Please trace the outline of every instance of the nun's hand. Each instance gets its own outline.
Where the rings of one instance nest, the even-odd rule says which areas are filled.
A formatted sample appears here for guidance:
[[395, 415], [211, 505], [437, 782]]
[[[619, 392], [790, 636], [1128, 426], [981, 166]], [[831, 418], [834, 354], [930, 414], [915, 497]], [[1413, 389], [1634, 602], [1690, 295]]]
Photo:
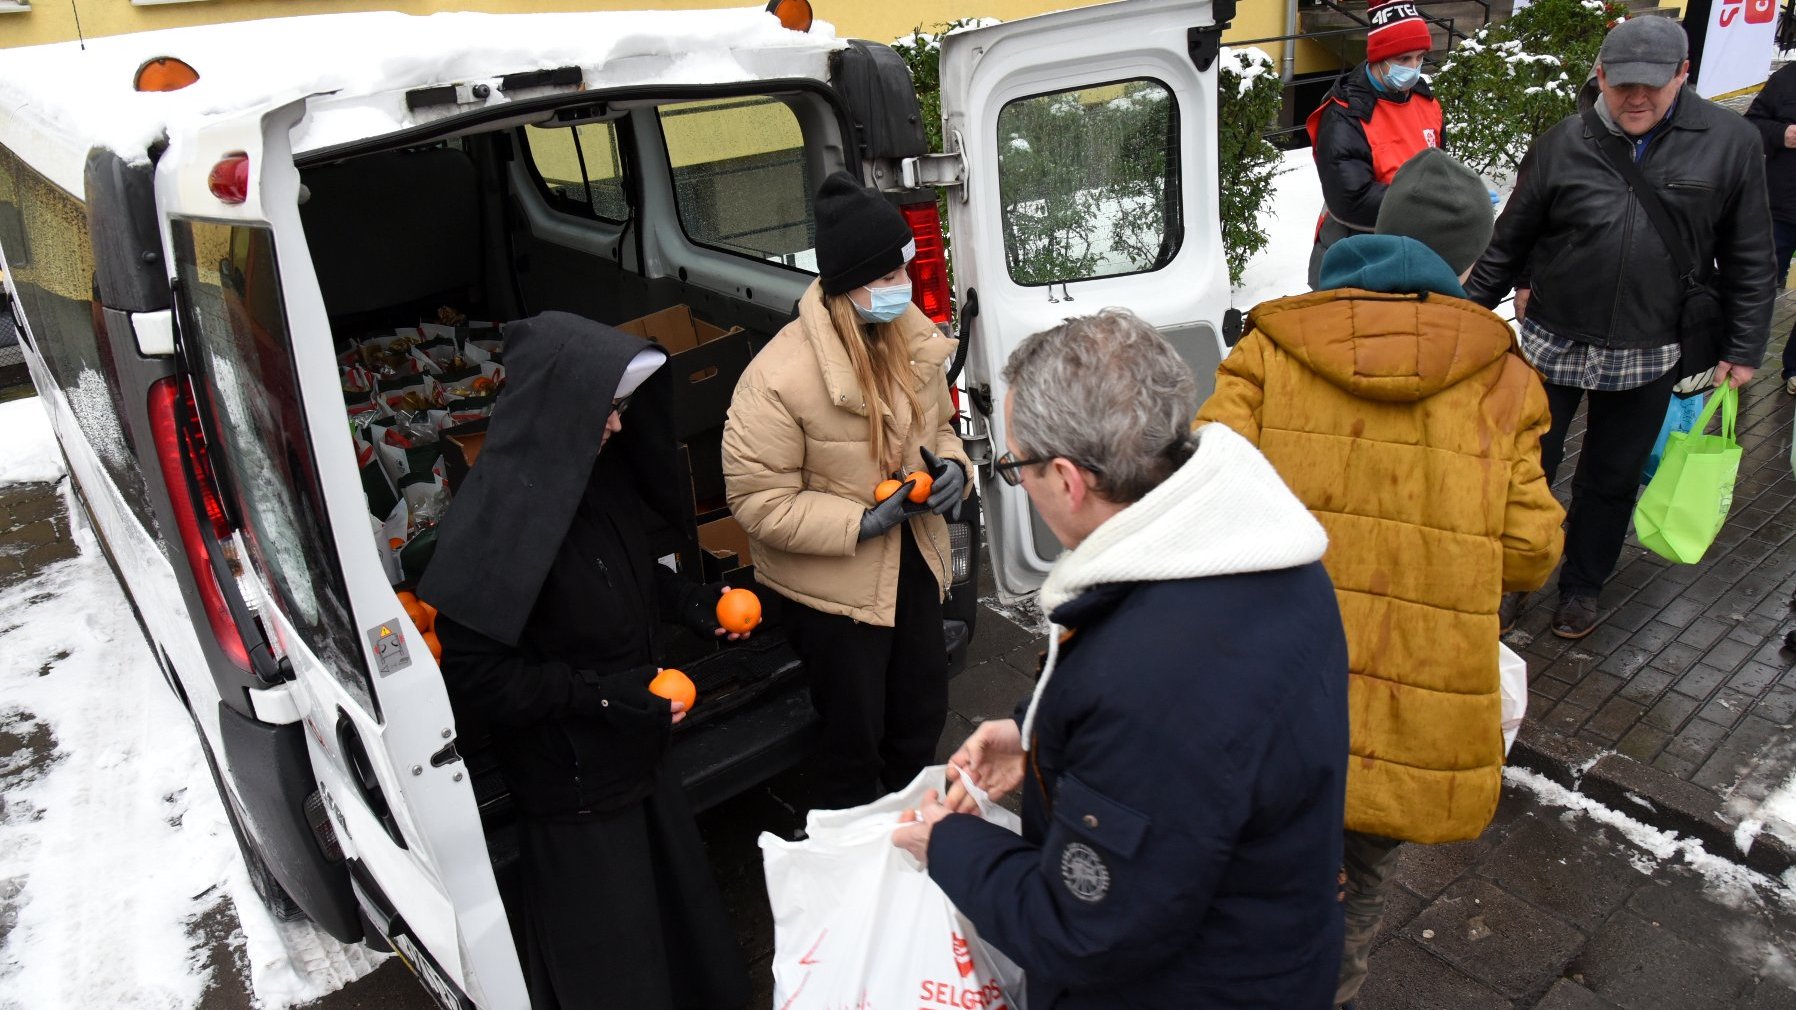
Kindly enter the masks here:
[[928, 848], [933, 827], [952, 812], [941, 803], [937, 791], [931, 790], [926, 793], [922, 806], [914, 810], [904, 811], [900, 818], [900, 826], [892, 836], [894, 845], [912, 855], [919, 865], [926, 865]]

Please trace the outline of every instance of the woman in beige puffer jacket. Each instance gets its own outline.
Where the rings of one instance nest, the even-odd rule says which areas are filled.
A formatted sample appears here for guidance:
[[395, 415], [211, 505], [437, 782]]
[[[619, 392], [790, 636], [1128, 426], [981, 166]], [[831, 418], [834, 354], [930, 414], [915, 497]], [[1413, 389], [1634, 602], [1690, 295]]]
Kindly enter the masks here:
[[[944, 364], [955, 347], [910, 300], [905, 268], [915, 244], [902, 215], [881, 197], [837, 172], [827, 178], [816, 199], [818, 280], [801, 298], [798, 315], [756, 356], [736, 387], [724, 433], [723, 466], [730, 508], [749, 536], [757, 580], [786, 599], [782, 621], [810, 676], [813, 702], [824, 722], [816, 764], [816, 807], [858, 806], [907, 783], [932, 760], [947, 711], [947, 657], [942, 631], [942, 603], [949, 580], [950, 550], [944, 516], [965, 497], [969, 462], [954, 429]], [[886, 478], [929, 473], [934, 487], [923, 504], [874, 500], [875, 487]]]

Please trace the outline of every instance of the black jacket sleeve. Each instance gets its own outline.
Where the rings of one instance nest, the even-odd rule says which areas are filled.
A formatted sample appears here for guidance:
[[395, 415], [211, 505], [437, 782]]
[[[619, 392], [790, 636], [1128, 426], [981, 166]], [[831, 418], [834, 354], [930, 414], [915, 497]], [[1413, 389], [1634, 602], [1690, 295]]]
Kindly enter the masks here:
[[[1094, 713], [1080, 725], [1076, 755], [1059, 780], [1057, 810], [1039, 844], [975, 817], [953, 814], [934, 826], [929, 846], [927, 871], [948, 897], [974, 921], [982, 936], [1032, 975], [1066, 988], [1091, 988], [1120, 982], [1178, 955], [1200, 929], [1205, 912], [1229, 864], [1237, 831], [1246, 818], [1247, 792], [1235, 782], [1225, 760], [1196, 764], [1169, 761], [1168, 741], [1141, 734], [1139, 720], [1110, 709]], [[1104, 866], [1107, 892], [1102, 901], [1080, 900], [1062, 880], [1069, 847]], [[1163, 790], [1141, 773], [1144, 766], [1189, 768], [1178, 791]], [[1102, 818], [1083, 819], [1068, 811], [1091, 809], [1094, 803], [1105, 812]]]
[[1371, 147], [1365, 131], [1365, 124], [1346, 108], [1331, 100], [1325, 109], [1318, 125], [1314, 157], [1326, 205], [1330, 213], [1344, 223], [1369, 230], [1375, 226], [1379, 208], [1388, 186], [1376, 181], [1373, 169]]
[[1495, 308], [1519, 281], [1526, 283], [1530, 258], [1536, 243], [1547, 223], [1548, 195], [1537, 155], [1544, 136], [1525, 155], [1519, 168], [1515, 187], [1496, 223], [1491, 243], [1475, 265], [1465, 285], [1469, 299], [1487, 308]]
[[494, 728], [516, 728], [555, 719], [575, 717], [594, 718], [605, 713], [611, 701], [625, 702], [632, 711], [647, 704], [648, 691], [640, 687], [654, 675], [652, 667], [601, 676], [581, 671], [564, 662], [535, 659], [438, 614], [435, 630], [443, 649], [442, 671], [447, 689], [459, 717], [465, 713]]
[[1759, 131], [1767, 157], [1785, 149], [1784, 137], [1787, 126], [1796, 121], [1796, 109], [1792, 100], [1796, 97], [1796, 63], [1774, 73], [1764, 87], [1754, 99], [1746, 113], [1746, 119]]
[[1722, 361], [1756, 367], [1760, 364], [1769, 333], [1777, 285], [1775, 244], [1765, 176], [1766, 162], [1742, 144], [1732, 198], [1724, 207], [1715, 235], [1717, 275], [1726, 322], [1719, 355]]

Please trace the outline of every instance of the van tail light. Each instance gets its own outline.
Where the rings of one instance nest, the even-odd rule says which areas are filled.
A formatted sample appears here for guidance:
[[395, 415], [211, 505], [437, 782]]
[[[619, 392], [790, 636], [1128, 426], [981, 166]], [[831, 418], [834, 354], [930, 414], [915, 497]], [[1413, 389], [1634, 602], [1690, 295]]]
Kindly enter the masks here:
[[926, 202], [905, 205], [900, 208], [916, 242], [916, 254], [907, 269], [913, 285], [913, 302], [936, 323], [945, 324], [951, 321], [951, 295], [945, 246], [937, 202], [933, 199]]
[[[157, 381], [150, 389], [148, 411], [159, 464], [172, 502], [180, 537], [211, 630], [228, 659], [242, 671], [251, 671], [250, 655], [213, 568], [212, 545], [225, 543], [233, 533], [216, 490], [195, 404], [183, 378], [169, 377]], [[209, 531], [202, 530], [201, 523], [209, 524]]]
[[227, 155], [213, 166], [208, 175], [208, 189], [221, 202], [232, 205], [238, 205], [246, 202], [249, 190], [249, 159], [246, 154], [239, 152]]

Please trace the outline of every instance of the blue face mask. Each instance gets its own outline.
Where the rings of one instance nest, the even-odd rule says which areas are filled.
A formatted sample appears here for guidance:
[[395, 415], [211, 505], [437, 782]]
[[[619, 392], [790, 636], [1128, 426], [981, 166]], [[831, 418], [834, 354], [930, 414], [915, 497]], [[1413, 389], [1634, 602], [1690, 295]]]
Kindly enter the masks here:
[[1420, 78], [1420, 69], [1392, 63], [1385, 66], [1383, 85], [1392, 91], [1405, 92], [1413, 88]]
[[871, 308], [863, 308], [857, 303], [852, 303], [861, 318], [871, 323], [890, 322], [902, 316], [911, 303], [912, 285], [907, 281], [897, 285], [881, 287], [865, 287], [870, 296]]

